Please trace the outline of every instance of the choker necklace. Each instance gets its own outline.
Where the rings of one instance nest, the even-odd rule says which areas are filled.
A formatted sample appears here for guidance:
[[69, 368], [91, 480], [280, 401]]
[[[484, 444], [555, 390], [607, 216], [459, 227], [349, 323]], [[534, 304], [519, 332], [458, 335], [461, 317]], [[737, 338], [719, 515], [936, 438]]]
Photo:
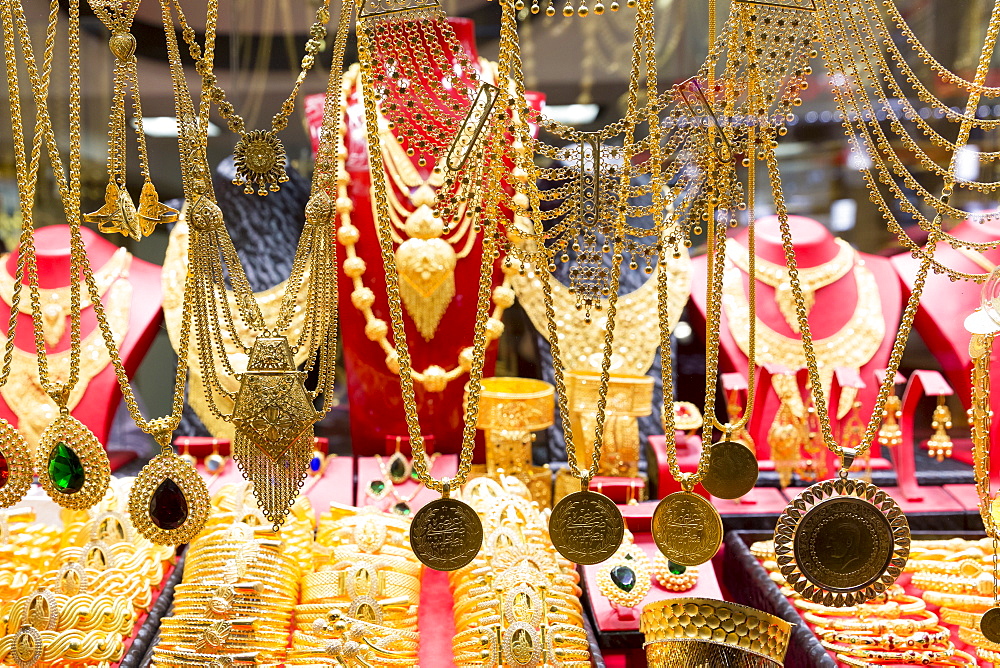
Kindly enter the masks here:
[[[857, 302], [853, 313], [848, 321], [839, 331], [824, 338], [814, 340], [813, 344], [824, 389], [829, 388], [834, 370], [839, 367], [859, 369], [869, 362], [881, 346], [886, 332], [877, 282], [871, 272], [852, 252], [853, 272], [857, 287]], [[740, 350], [748, 354], [750, 346], [748, 336], [749, 308], [743, 285], [744, 270], [737, 265], [728, 267], [723, 278], [723, 302], [730, 331]], [[758, 317], [756, 321], [756, 353], [760, 363], [777, 363], [794, 370], [807, 366], [807, 357], [803, 350], [801, 340], [778, 333]], [[776, 376], [774, 386], [779, 395], [800, 418], [805, 418], [806, 412], [794, 376]], [[837, 415], [842, 418], [852, 407], [857, 394], [857, 388], [843, 388]], [[726, 244], [726, 259], [746, 253], [745, 248], [733, 240]]]
[[[851, 271], [858, 261], [856, 252], [847, 241], [837, 238], [838, 252], [834, 258], [817, 266], [800, 269], [799, 279], [802, 286], [803, 297], [807, 316], [815, 303], [815, 291], [834, 283]], [[757, 257], [755, 275], [757, 279], [775, 289], [775, 300], [779, 309], [792, 331], [799, 332], [794, 296], [792, 294], [788, 271], [784, 265], [779, 265]], [[726, 255], [729, 260], [745, 273], [749, 273], [748, 257], [746, 248], [737, 242], [733, 241], [726, 246]]]
[[[67, 285], [56, 288], [38, 288], [43, 320], [44, 339], [47, 346], [55, 346], [62, 338], [65, 332], [65, 326], [70, 314], [71, 287]], [[100, 270], [93, 273], [98, 292], [102, 297], [108, 290], [120, 277], [127, 276], [132, 257], [125, 248], [119, 248]], [[0, 297], [7, 305], [12, 305], [15, 288], [15, 278], [6, 269], [9, 253], [0, 255]], [[17, 306], [20, 313], [31, 315], [31, 303], [19, 302]], [[81, 294], [81, 309], [91, 306], [89, 295]]]
[[[353, 281], [354, 288], [351, 295], [351, 303], [365, 315], [365, 335], [380, 346], [386, 354], [386, 364], [395, 375], [399, 373], [399, 357], [396, 346], [388, 341], [389, 325], [383, 320], [375, 317], [372, 308], [375, 298], [373, 291], [364, 285], [363, 276], [367, 269], [365, 261], [357, 255], [355, 247], [360, 239], [360, 231], [350, 220], [351, 207], [345, 207], [340, 213], [340, 224], [337, 231], [338, 242], [344, 246], [347, 257], [343, 266], [345, 274]], [[460, 350], [458, 364], [447, 370], [434, 364], [421, 372], [410, 370], [411, 377], [428, 391], [441, 393], [450, 382], [471, 370], [473, 347], [467, 347]], [[488, 342], [498, 339], [503, 331], [502, 314], [513, 303], [516, 296], [510, 286], [511, 276], [505, 272], [504, 282], [493, 291], [493, 312], [487, 317], [486, 334]], [[350, 178], [346, 170], [346, 148], [338, 154], [337, 201], [349, 201], [347, 188]], [[354, 64], [344, 75], [341, 93], [341, 105], [345, 107], [347, 97], [354, 88], [361, 72], [360, 66]], [[394, 259], [399, 275], [400, 296], [407, 294], [408, 274], [404, 262], [400, 262], [400, 255], [406, 243], [418, 240], [412, 238], [404, 242], [395, 250]], [[437, 313], [437, 307], [433, 307], [433, 315], [414, 317], [414, 309], [406, 306], [422, 334], [421, 321], [429, 326], [433, 322], [432, 333], [444, 309]], [[380, 156], [393, 155], [393, 162], [398, 157], [380, 146], [388, 141], [397, 142], [391, 131], [379, 131]], [[377, 196], [373, 179], [372, 192], [373, 217], [378, 221]], [[420, 200], [423, 204], [413, 215], [424, 209], [432, 217], [433, 193], [429, 204]], [[445, 251], [439, 243], [435, 245], [458, 259], [450, 245]], [[342, 143], [347, 127], [341, 122], [340, 129]], [[444, 293], [436, 294], [431, 300], [444, 299]], [[384, 189], [388, 193], [394, 189], [387, 182]], [[393, 174], [393, 169], [385, 168], [384, 173]], [[412, 166], [405, 153], [401, 156]], [[387, 195], [387, 212], [392, 208], [388, 206], [390, 199]], [[469, 234], [468, 239], [475, 240], [475, 234]], [[470, 216], [464, 216], [465, 223], [470, 220]]]

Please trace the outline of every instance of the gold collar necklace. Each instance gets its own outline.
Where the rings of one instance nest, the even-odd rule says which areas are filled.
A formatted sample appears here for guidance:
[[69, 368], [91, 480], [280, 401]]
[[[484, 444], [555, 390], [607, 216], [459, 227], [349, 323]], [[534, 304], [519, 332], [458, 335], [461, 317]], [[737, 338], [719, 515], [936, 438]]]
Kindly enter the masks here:
[[[67, 320], [71, 314], [70, 304], [72, 288], [68, 285], [55, 288], [38, 288], [44, 322], [43, 326], [45, 343], [49, 346], [55, 346], [63, 337]], [[125, 248], [119, 248], [100, 270], [94, 272], [94, 278], [99, 294], [103, 296], [120, 277], [127, 276], [132, 256]], [[14, 305], [15, 279], [6, 269], [10, 253], [0, 255], [0, 300], [9, 305]], [[17, 308], [20, 313], [31, 315], [31, 304], [18, 301]], [[81, 309], [91, 306], [89, 295], [81, 294]]]

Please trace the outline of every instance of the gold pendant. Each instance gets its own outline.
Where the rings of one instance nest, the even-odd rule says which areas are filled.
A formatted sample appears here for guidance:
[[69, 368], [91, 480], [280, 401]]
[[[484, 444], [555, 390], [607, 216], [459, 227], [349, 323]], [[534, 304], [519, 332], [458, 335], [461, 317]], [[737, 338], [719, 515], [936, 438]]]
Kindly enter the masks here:
[[40, 484], [50, 497], [60, 506], [73, 509], [87, 509], [99, 502], [104, 497], [110, 481], [110, 466], [107, 454], [94, 434], [84, 425], [66, 411], [61, 413], [43, 432], [38, 443], [37, 458]]
[[140, 195], [139, 206], [137, 212], [140, 224], [139, 231], [144, 237], [152, 234], [158, 224], [167, 224], [176, 222], [179, 217], [179, 211], [162, 203], [158, 200], [158, 195], [152, 182], [147, 180], [144, 184]]
[[502, 636], [502, 651], [505, 659], [504, 664], [513, 668], [534, 668], [542, 665], [541, 661], [543, 649], [543, 643], [538, 628], [524, 621], [514, 621], [508, 625]]
[[466, 566], [478, 555], [483, 543], [483, 528], [479, 516], [467, 503], [443, 496], [431, 502], [419, 510], [413, 518], [409, 531], [411, 548], [419, 560], [430, 569], [441, 571], [454, 571]]
[[736, 499], [745, 495], [753, 489], [759, 476], [759, 465], [753, 452], [743, 444], [735, 441], [722, 441], [711, 446], [708, 471], [702, 481], [704, 488], [713, 496], [723, 499]]
[[42, 637], [39, 631], [30, 625], [25, 624], [18, 630], [13, 639], [11, 657], [18, 668], [33, 668], [41, 661], [44, 647]]
[[244, 134], [234, 148], [234, 162], [237, 176], [233, 179], [233, 185], [244, 186], [244, 194], [253, 194], [255, 186], [258, 196], [266, 196], [268, 191], [277, 192], [280, 188], [279, 184], [287, 182], [289, 177], [285, 174], [286, 153], [281, 141], [273, 132], [257, 130]]
[[900, 575], [909, 555], [910, 533], [906, 518], [894, 500], [876, 486], [863, 481], [846, 478], [846, 471], [842, 471], [840, 478], [814, 484], [793, 500], [778, 520], [775, 532], [775, 550], [780, 571], [788, 583], [803, 597], [825, 606], [846, 607], [865, 602], [883, 593]]
[[0, 508], [8, 508], [17, 503], [30, 489], [33, 479], [33, 469], [30, 452], [27, 443], [21, 434], [5, 420], [0, 417]]
[[443, 223], [426, 202], [427, 192], [418, 192], [413, 198], [422, 197], [420, 204], [407, 219], [403, 228], [409, 238], [398, 247], [395, 254], [396, 263], [399, 274], [399, 288], [403, 303], [424, 339], [428, 341], [433, 338], [442, 317], [455, 295], [454, 273], [457, 262], [457, 255], [451, 244], [440, 238], [444, 230]]
[[96, 224], [101, 232], [106, 234], [117, 233], [139, 240], [142, 238], [137, 212], [128, 192], [118, 186], [116, 182], [111, 180], [106, 187], [105, 203], [99, 210], [84, 215], [84, 220], [89, 223]]
[[178, 545], [189, 542], [199, 533], [206, 523], [210, 510], [210, 495], [205, 481], [191, 464], [175, 454], [168, 444], [163, 451], [146, 464], [134, 481], [129, 492], [129, 514], [137, 531], [151, 542], [162, 545]]
[[981, 617], [979, 627], [983, 635], [991, 642], [996, 643], [1000, 643], [1000, 607], [993, 607], [985, 612]]
[[562, 556], [578, 564], [590, 565], [597, 564], [611, 558], [621, 545], [624, 535], [624, 521], [620, 511], [614, 502], [605, 495], [587, 490], [582, 490], [567, 495], [554, 507], [549, 520], [549, 533], [554, 546]]
[[253, 483], [254, 493], [264, 514], [278, 530], [283, 522], [308, 473], [312, 450], [311, 427], [321, 416], [315, 409], [303, 383], [305, 374], [296, 370], [290, 347], [285, 337], [262, 336], [257, 339], [251, 351], [247, 372], [240, 375], [240, 386], [236, 399], [232, 419], [235, 430], [233, 456], [247, 480]]
[[661, 500], [654, 512], [652, 523], [652, 532], [654, 540], [661, 553], [671, 561], [686, 567], [697, 566], [710, 561], [718, 551], [722, 543], [723, 529], [721, 518], [714, 506], [702, 496], [688, 491], [680, 491], [671, 494]]

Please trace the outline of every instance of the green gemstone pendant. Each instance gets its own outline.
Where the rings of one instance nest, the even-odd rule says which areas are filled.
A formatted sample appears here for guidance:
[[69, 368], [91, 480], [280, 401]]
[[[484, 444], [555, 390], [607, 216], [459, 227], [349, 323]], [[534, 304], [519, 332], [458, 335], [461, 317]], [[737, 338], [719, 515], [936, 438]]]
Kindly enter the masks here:
[[636, 584], [637, 580], [635, 572], [631, 568], [621, 565], [612, 569], [610, 573], [611, 579], [618, 588], [627, 593], [632, 591]]
[[85, 470], [77, 454], [66, 443], [60, 442], [50, 451], [47, 467], [49, 477], [55, 489], [63, 494], [72, 494], [81, 490], [86, 480]]
[[411, 516], [412, 510], [408, 503], [404, 502], [399, 502], [392, 507], [392, 511], [396, 514], [402, 516]]
[[388, 477], [396, 484], [402, 484], [411, 474], [410, 465], [406, 457], [397, 451], [392, 456], [389, 461], [387, 469]]
[[379, 500], [385, 497], [388, 492], [388, 486], [384, 480], [372, 480], [369, 484], [367, 490], [367, 494], [375, 500]]
[[681, 575], [685, 573], [687, 569], [685, 566], [676, 563], [668, 560], [668, 569], [671, 574], [677, 575]]

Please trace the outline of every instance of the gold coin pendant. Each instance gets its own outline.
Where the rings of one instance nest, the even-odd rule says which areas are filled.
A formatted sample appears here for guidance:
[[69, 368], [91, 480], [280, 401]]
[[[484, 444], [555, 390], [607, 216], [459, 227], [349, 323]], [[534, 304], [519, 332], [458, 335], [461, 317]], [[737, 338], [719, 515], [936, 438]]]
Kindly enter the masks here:
[[721, 517], [713, 505], [705, 498], [692, 492], [680, 491], [671, 494], [661, 500], [654, 512], [652, 522], [652, 532], [654, 540], [661, 553], [673, 562], [687, 567], [696, 566], [707, 562], [713, 558], [721, 546], [723, 535], [723, 529]]
[[709, 468], [701, 484], [711, 495], [723, 499], [737, 499], [749, 493], [756, 484], [759, 474], [759, 466], [755, 455], [752, 450], [743, 444], [735, 441], [723, 441], [713, 445], [710, 451]]
[[1000, 607], [993, 607], [984, 613], [980, 621], [980, 630], [985, 637], [991, 642], [996, 643], [1000, 643]]
[[410, 544], [417, 558], [427, 567], [439, 571], [454, 571], [467, 565], [475, 558], [482, 546], [483, 540], [483, 528], [480, 518], [470, 506], [463, 502], [450, 498], [440, 498], [429, 503], [418, 511], [413, 518], [410, 529]]
[[620, 511], [614, 502], [605, 495], [589, 491], [578, 491], [565, 496], [554, 508], [549, 519], [549, 532], [553, 545], [564, 557], [578, 564], [593, 565], [607, 560], [617, 551], [624, 537], [624, 521]]

